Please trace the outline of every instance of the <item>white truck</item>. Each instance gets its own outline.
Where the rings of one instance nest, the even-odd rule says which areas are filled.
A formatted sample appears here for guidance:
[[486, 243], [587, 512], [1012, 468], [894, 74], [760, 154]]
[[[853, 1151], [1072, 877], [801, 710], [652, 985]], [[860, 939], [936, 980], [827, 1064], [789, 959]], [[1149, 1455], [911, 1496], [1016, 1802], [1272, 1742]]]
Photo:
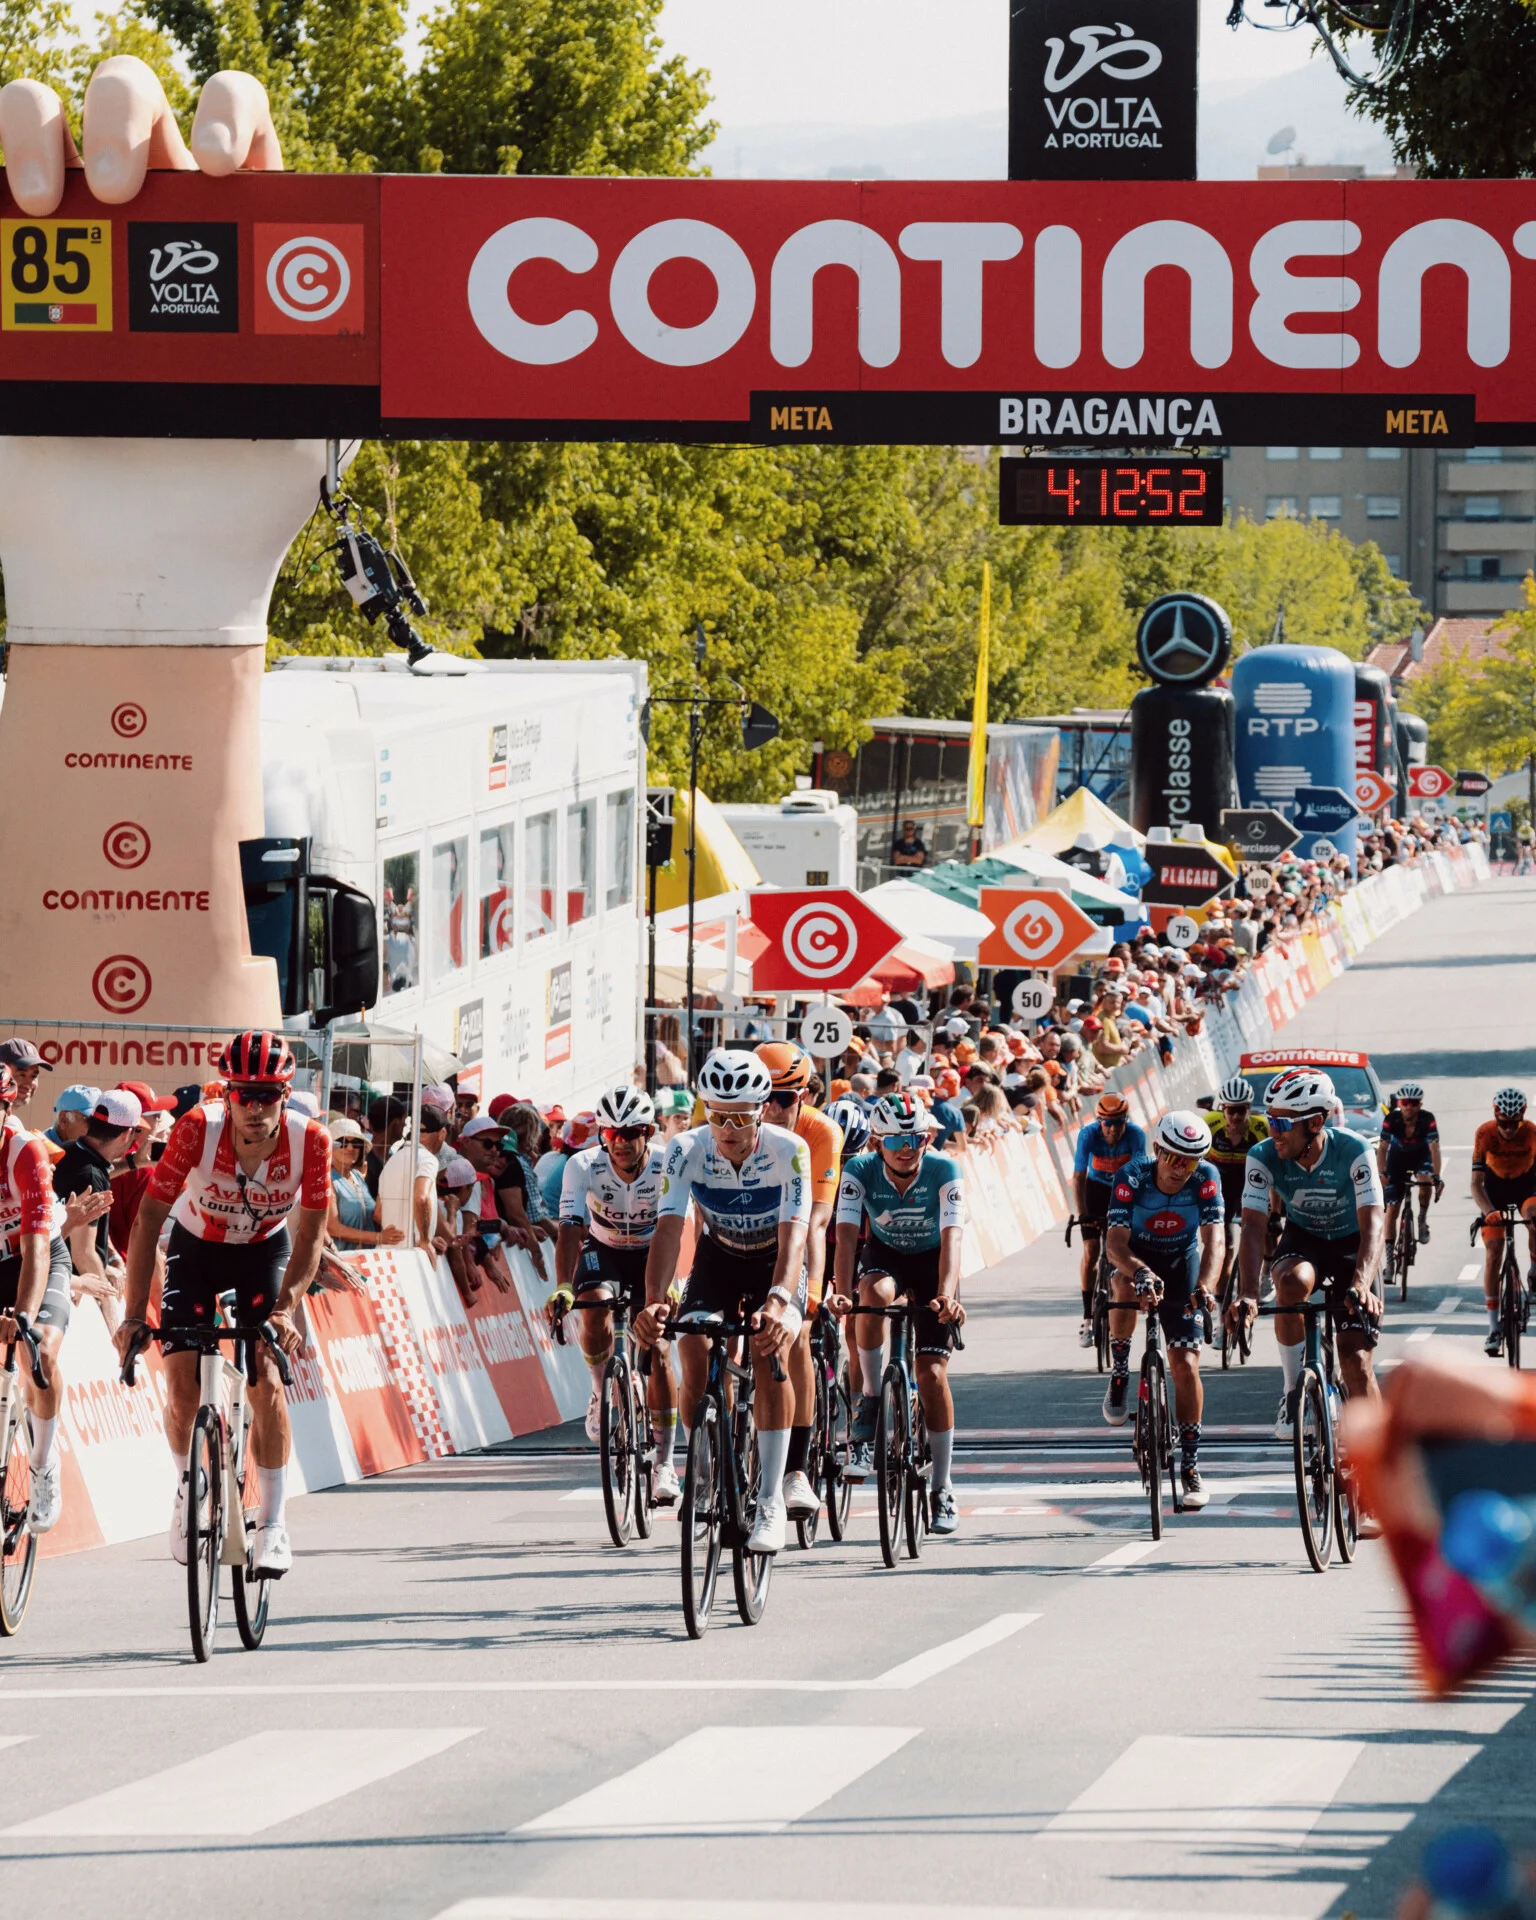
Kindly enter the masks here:
[[857, 882], [858, 814], [831, 790], [802, 788], [784, 797], [777, 805], [721, 803], [718, 810], [753, 860], [764, 881], [789, 890], [810, 887], [854, 887]]

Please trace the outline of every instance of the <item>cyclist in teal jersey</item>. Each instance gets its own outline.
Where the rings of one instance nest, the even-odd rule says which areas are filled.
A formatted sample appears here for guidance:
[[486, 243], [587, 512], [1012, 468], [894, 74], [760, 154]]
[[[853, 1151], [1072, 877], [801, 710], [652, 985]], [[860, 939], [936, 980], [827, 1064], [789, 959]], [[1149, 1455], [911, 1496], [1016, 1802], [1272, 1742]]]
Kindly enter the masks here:
[[[891, 1305], [899, 1296], [928, 1311], [917, 1323], [917, 1382], [933, 1455], [933, 1531], [947, 1535], [957, 1530], [958, 1514], [951, 1484], [955, 1414], [947, 1376], [952, 1329], [964, 1324], [965, 1313], [958, 1297], [964, 1216], [963, 1175], [958, 1161], [928, 1148], [935, 1121], [909, 1093], [898, 1093], [877, 1102], [869, 1118], [876, 1148], [844, 1163], [837, 1205], [833, 1310], [846, 1313], [856, 1293], [860, 1306]], [[860, 1481], [870, 1472], [883, 1366], [884, 1321], [872, 1315], [855, 1318], [855, 1339], [861, 1390], [855, 1415], [849, 1477]], [[867, 1221], [868, 1237], [860, 1244], [860, 1229]]]

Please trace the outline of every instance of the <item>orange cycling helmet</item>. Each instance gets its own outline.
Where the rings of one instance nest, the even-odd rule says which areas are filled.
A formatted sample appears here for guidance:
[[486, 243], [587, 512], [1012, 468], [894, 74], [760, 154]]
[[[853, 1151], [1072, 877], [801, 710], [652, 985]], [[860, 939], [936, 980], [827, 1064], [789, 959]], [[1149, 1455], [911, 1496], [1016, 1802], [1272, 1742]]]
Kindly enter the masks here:
[[812, 1059], [803, 1049], [791, 1042], [772, 1042], [759, 1045], [755, 1050], [757, 1056], [768, 1069], [774, 1091], [803, 1093], [808, 1087], [814, 1071]]
[[1129, 1119], [1129, 1107], [1125, 1097], [1112, 1091], [1103, 1093], [1098, 1100], [1096, 1111], [1097, 1117], [1102, 1120]]
[[252, 1030], [236, 1035], [225, 1047], [218, 1060], [217, 1069], [220, 1078], [227, 1082], [248, 1083], [288, 1083], [293, 1079], [296, 1063], [291, 1049], [281, 1034]]

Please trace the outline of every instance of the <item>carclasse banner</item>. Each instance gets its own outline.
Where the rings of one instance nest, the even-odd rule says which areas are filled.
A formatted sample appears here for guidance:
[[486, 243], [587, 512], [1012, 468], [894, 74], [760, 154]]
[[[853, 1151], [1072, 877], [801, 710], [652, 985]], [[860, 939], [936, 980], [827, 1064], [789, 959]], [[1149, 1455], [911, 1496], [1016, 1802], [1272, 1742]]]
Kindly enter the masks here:
[[1128, 445], [1295, 440], [1452, 445], [1536, 438], [1536, 359], [1524, 348], [1536, 319], [1536, 182], [1181, 183], [926, 183], [249, 175], [225, 182], [161, 173], [130, 207], [102, 209], [75, 176], [55, 220], [0, 220], [0, 387], [11, 431], [419, 435]]

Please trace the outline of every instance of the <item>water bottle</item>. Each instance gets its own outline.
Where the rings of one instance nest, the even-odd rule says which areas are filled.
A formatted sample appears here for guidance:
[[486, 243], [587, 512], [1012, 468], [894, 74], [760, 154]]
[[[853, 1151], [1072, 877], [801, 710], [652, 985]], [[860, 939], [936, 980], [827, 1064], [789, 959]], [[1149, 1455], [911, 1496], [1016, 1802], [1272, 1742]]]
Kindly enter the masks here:
[[1522, 1889], [1521, 1877], [1502, 1840], [1492, 1831], [1474, 1826], [1447, 1831], [1426, 1849], [1422, 1871], [1432, 1897], [1431, 1920], [1532, 1920], [1536, 1908]]
[[1496, 1609], [1529, 1633], [1536, 1633], [1536, 1498], [1513, 1499], [1492, 1490], [1482, 1489], [1457, 1494], [1447, 1506], [1439, 1550], [1448, 1565], [1469, 1580]]

